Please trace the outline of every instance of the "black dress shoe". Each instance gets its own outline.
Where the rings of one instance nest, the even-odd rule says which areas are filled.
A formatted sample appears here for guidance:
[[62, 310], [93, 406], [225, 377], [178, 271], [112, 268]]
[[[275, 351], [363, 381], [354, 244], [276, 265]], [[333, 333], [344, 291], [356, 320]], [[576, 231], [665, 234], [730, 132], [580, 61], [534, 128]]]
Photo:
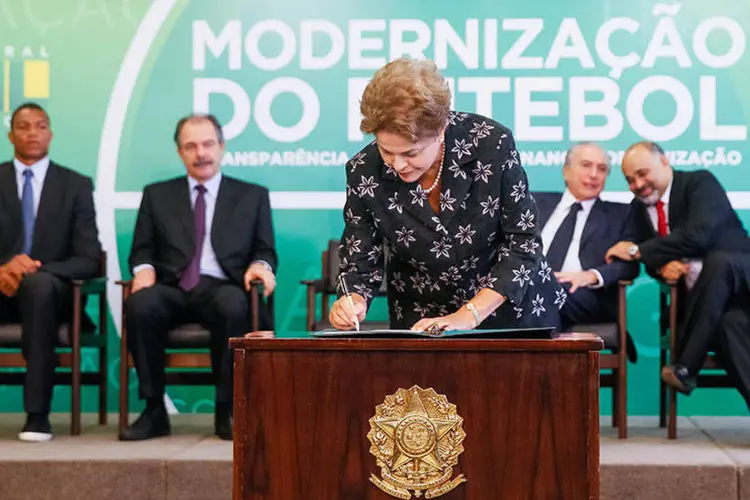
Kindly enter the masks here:
[[159, 408], [147, 408], [132, 425], [126, 428], [120, 433], [119, 438], [122, 441], [139, 441], [159, 437], [171, 435], [171, 428], [169, 419], [166, 410], [163, 406]]
[[217, 409], [215, 415], [215, 433], [220, 439], [232, 441], [233, 437], [233, 420], [231, 410], [217, 406]]
[[661, 377], [664, 382], [683, 394], [688, 395], [697, 387], [697, 377], [691, 375], [686, 367], [679, 365], [675, 365], [673, 366], [667, 366], [662, 369]]

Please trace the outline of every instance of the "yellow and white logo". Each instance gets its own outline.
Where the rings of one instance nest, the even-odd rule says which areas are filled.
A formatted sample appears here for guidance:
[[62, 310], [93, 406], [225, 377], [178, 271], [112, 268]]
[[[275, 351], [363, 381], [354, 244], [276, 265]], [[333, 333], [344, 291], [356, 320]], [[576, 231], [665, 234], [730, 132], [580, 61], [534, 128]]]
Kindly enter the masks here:
[[3, 48], [2, 77], [2, 105], [3, 117], [6, 127], [10, 125], [10, 112], [24, 101], [39, 101], [49, 99], [50, 95], [50, 64], [49, 55], [45, 47], [19, 46], [8, 45]]

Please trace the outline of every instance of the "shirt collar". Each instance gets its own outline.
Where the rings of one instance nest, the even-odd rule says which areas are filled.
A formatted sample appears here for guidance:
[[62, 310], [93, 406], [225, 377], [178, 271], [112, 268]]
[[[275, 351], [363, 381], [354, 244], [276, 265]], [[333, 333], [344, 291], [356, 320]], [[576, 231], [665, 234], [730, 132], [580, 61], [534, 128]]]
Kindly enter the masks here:
[[[572, 194], [567, 188], [563, 194], [560, 202], [566, 211], [575, 203], [579, 201], [572, 195]], [[598, 198], [591, 198], [593, 199], [584, 200], [580, 201], [581, 206], [584, 213], [588, 213], [591, 209]]]
[[43, 180], [49, 167], [50, 161], [49, 157], [45, 155], [45, 157], [29, 166], [26, 165], [16, 158], [14, 158], [13, 162], [17, 177], [23, 179], [23, 173], [27, 168], [31, 169], [34, 179], [41, 181]]
[[[204, 183], [203, 184], [206, 190], [206, 194], [215, 198], [218, 194], [218, 192], [222, 177], [222, 173], [218, 172], [216, 175]], [[196, 186], [200, 183], [191, 176], [187, 176], [190, 190], [190, 193], [192, 193]]]

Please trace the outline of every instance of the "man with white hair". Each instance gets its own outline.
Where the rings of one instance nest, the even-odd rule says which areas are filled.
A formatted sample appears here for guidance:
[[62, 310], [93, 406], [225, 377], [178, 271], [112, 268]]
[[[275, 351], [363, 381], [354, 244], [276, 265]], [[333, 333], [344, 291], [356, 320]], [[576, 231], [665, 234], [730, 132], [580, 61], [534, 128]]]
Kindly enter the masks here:
[[[638, 263], [617, 261], [606, 263], [605, 258], [606, 251], [617, 242], [634, 236], [627, 204], [604, 201], [600, 197], [610, 170], [607, 154], [594, 143], [580, 143], [571, 147], [566, 156], [563, 171], [566, 188], [562, 193], [535, 193], [539, 214], [545, 255], [558, 280], [567, 288], [568, 296], [562, 311], [563, 329], [580, 324], [589, 324], [617, 321], [618, 280], [631, 280], [637, 276], [639, 269]], [[628, 354], [632, 362], [636, 356], [632, 340], [628, 337]]]

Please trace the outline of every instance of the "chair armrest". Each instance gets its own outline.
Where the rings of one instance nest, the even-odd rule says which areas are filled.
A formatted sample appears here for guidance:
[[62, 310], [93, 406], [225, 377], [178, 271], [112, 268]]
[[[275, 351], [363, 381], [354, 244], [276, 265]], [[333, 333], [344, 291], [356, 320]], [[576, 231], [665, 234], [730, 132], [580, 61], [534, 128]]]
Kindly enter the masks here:
[[627, 329], [627, 287], [632, 285], [633, 281], [627, 280], [618, 280], [618, 305], [617, 320], [620, 338], [624, 341]]
[[[248, 292], [250, 298], [250, 302], [252, 322], [251, 327], [253, 331], [257, 331], [260, 326], [259, 310], [264, 290], [262, 281], [257, 279], [250, 282], [250, 288]], [[271, 323], [273, 326], [274, 306], [274, 297], [273, 292], [266, 298], [266, 300], [271, 318]]]
[[[247, 293], [252, 301], [261, 300], [264, 296], [264, 286], [262, 281], [258, 279], [250, 281], [250, 287]], [[273, 302], [274, 292], [270, 292], [272, 293], [265, 299], [271, 304]]]
[[248, 291], [251, 294], [257, 293], [260, 294], [263, 292], [263, 283], [260, 279], [255, 279], [250, 282], [250, 287]]
[[658, 281], [659, 285], [660, 292], [668, 294], [670, 293], [672, 289], [676, 288], [679, 283], [679, 280], [667, 280], [661, 281], [662, 280]]
[[83, 295], [98, 294], [105, 293], [106, 289], [107, 279], [106, 277], [99, 277], [86, 280], [72, 280], [72, 284], [74, 288], [78, 288]]
[[126, 290], [130, 291], [130, 287], [133, 286], [133, 280], [117, 280], [116, 282], [115, 280], [115, 285], [119, 285], [124, 289], [122, 290]]
[[323, 293], [325, 290], [325, 280], [321, 279], [317, 279], [313, 280], [301, 280], [300, 283], [307, 286], [308, 290], [313, 287], [315, 293]]
[[[122, 287], [122, 299], [123, 305], [131, 293], [133, 279], [129, 280], [119, 280], [114, 283]], [[124, 312], [124, 306], [123, 309]]]

